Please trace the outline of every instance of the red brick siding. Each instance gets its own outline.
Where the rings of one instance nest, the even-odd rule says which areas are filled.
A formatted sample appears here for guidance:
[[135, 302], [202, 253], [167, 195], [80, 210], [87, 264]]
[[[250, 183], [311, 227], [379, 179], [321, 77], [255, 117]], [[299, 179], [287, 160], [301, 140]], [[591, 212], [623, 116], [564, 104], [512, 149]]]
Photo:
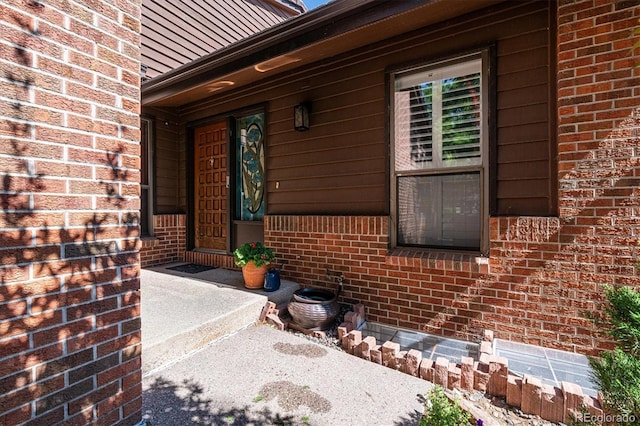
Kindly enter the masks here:
[[186, 227], [185, 222], [186, 218], [184, 214], [169, 214], [165, 215], [154, 215], [153, 224], [154, 237], [143, 239], [140, 251], [141, 266], [146, 267], [159, 264], [176, 262], [185, 260], [186, 234]]
[[[637, 214], [640, 203], [640, 164], [638, 155], [640, 119], [640, 73], [638, 51], [632, 52], [632, 45], [639, 38], [633, 35], [634, 28], [640, 27], [640, 8], [636, 1], [561, 1], [558, 5], [558, 152], [560, 225], [556, 274], [564, 281], [559, 291], [568, 293], [559, 308], [580, 311], [597, 309], [604, 284], [620, 284], [636, 286], [640, 284], [634, 266], [637, 256], [638, 233], [640, 222]], [[577, 341], [588, 340], [592, 334], [582, 323], [575, 320]]]
[[285, 263], [283, 274], [303, 284], [336, 289], [336, 284], [327, 274], [327, 269], [342, 273], [345, 279], [342, 295], [344, 301], [350, 303], [362, 302], [366, 306], [367, 319], [397, 326], [472, 339], [481, 334], [486, 323], [481, 320], [485, 310], [477, 296], [485, 285], [487, 267], [482, 259], [467, 255], [396, 250], [389, 253], [389, 217], [343, 216], [268, 216], [265, 220], [265, 243], [274, 249], [278, 258]]
[[640, 72], [638, 51], [631, 51], [634, 42], [633, 29], [640, 26], [640, 8], [635, 1], [587, 0], [558, 2], [557, 90], [558, 94], [558, 157], [559, 217], [503, 217], [490, 219], [490, 255], [488, 259], [477, 259], [471, 256], [397, 250], [387, 254], [389, 218], [373, 217], [355, 217], [269, 216], [265, 222], [265, 241], [286, 261], [285, 274], [307, 285], [335, 287], [326, 276], [326, 268], [342, 272], [346, 279], [344, 301], [365, 303], [368, 319], [405, 327], [477, 340], [483, 328], [494, 330], [497, 337], [585, 353], [595, 353], [612, 345], [585, 318], [585, 312], [599, 312], [604, 284], [640, 285], [634, 265], [638, 257], [640, 171], [638, 155], [640, 120]]
[[240, 269], [235, 266], [233, 256], [220, 253], [210, 253], [190, 251], [186, 253], [185, 259], [187, 262], [199, 264], [212, 265], [224, 268], [231, 269]]
[[141, 266], [146, 267], [162, 264], [177, 262], [186, 262], [211, 265], [231, 269], [235, 268], [232, 256], [226, 254], [201, 252], [190, 251], [186, 251], [186, 215], [182, 214], [167, 214], [165, 215], [155, 215], [153, 220], [154, 236], [150, 238], [146, 238], [142, 240], [140, 252]]
[[140, 1], [121, 2], [118, 6], [99, 0], [91, 3], [68, 1], [33, 2], [10, 0], [0, 4], [0, 52], [0, 169], [2, 173], [0, 231], [0, 424], [132, 424], [141, 419], [141, 380], [138, 236], [139, 184], [139, 78], [125, 81], [125, 76], [138, 76]]
[[[265, 243], [274, 249], [279, 259], [285, 263], [283, 275], [302, 284], [336, 289], [336, 284], [327, 275], [327, 269], [340, 272], [346, 277], [341, 300], [348, 303], [364, 303], [368, 320], [471, 340], [478, 340], [484, 329], [495, 330], [497, 337], [591, 354], [609, 345], [599, 338], [582, 313], [596, 309], [601, 283], [638, 282], [632, 270], [624, 270], [624, 274], [612, 274], [607, 277], [591, 273], [598, 268], [588, 260], [580, 258], [580, 249], [560, 243], [565, 230], [559, 218], [543, 218], [509, 217], [491, 219], [491, 253], [488, 259], [469, 255], [401, 250], [388, 251], [388, 217], [268, 216], [265, 221]], [[621, 264], [632, 264], [631, 249], [616, 253]]]

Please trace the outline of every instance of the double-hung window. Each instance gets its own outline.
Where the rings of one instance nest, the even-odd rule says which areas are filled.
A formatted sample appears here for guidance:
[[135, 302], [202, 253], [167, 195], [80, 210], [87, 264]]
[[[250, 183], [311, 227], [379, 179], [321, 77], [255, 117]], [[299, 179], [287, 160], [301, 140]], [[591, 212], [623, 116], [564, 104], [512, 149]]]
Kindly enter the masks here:
[[488, 53], [484, 51], [450, 61], [437, 63], [392, 74], [391, 85], [393, 92], [391, 134], [393, 143], [392, 193], [395, 230], [394, 239], [395, 246], [408, 246], [466, 250], [485, 250], [488, 209], [487, 204], [487, 183], [488, 131], [487, 127], [488, 103], [487, 64]]

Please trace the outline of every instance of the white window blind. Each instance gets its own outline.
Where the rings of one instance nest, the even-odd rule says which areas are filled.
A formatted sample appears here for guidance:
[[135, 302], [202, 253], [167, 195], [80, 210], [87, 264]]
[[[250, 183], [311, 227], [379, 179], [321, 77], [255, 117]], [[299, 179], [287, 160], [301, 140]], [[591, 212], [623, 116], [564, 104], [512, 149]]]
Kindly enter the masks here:
[[395, 154], [397, 171], [408, 170], [433, 169], [481, 165], [482, 161], [482, 152], [481, 147], [482, 129], [481, 78], [482, 62], [480, 58], [461, 63], [431, 69], [397, 75], [395, 81]]

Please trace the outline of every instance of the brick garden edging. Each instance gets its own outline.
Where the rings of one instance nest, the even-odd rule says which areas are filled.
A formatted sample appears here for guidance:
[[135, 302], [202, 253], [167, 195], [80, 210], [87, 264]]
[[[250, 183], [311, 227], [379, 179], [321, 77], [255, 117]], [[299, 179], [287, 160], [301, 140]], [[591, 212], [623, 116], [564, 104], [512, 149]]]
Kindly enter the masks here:
[[480, 391], [492, 396], [505, 398], [508, 405], [519, 408], [523, 413], [535, 415], [549, 421], [567, 423], [572, 415], [578, 417], [583, 407], [592, 416], [601, 418], [603, 414], [601, 401], [583, 393], [579, 385], [563, 381], [560, 388], [544, 384], [540, 378], [525, 374], [523, 378], [510, 374], [508, 370], [508, 359], [493, 354], [493, 332], [489, 330], [485, 331], [480, 347], [480, 356], [478, 362], [469, 357], [462, 357], [461, 364], [455, 364], [443, 357], [438, 357], [435, 361], [423, 358], [420, 351], [413, 349], [407, 351], [401, 350], [400, 344], [390, 341], [378, 344], [373, 336], [363, 336], [361, 331], [356, 329], [364, 322], [364, 304], [355, 304], [354, 310], [345, 314], [345, 321], [338, 328], [338, 336], [345, 351], [366, 360], [424, 379], [450, 390]]

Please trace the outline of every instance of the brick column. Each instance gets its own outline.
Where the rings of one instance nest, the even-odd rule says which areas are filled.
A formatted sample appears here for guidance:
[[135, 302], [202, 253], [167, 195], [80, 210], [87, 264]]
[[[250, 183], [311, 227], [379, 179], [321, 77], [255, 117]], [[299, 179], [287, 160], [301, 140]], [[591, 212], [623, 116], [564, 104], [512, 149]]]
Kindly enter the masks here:
[[65, 1], [11, 0], [0, 3], [0, 287], [0, 424], [84, 424], [95, 421], [100, 424], [134, 424], [141, 419], [141, 384], [138, 244], [139, 178], [139, 87], [140, 1]]
[[[637, 214], [640, 203], [640, 160], [638, 151], [640, 120], [640, 68], [635, 65], [640, 59], [637, 51], [632, 50], [633, 43], [639, 39], [633, 33], [634, 28], [640, 27], [640, 8], [637, 1], [558, 1], [558, 102], [559, 204], [562, 227], [560, 238], [562, 257], [560, 265], [565, 271], [574, 273], [575, 300], [587, 301], [598, 300], [602, 294], [602, 284], [640, 285], [635, 269], [640, 221]], [[606, 342], [597, 340], [592, 344], [599, 349], [607, 348]], [[584, 335], [577, 344], [590, 344], [590, 338]], [[578, 329], [577, 334], [586, 334], [583, 329]], [[584, 310], [593, 310], [593, 306], [585, 306]]]

